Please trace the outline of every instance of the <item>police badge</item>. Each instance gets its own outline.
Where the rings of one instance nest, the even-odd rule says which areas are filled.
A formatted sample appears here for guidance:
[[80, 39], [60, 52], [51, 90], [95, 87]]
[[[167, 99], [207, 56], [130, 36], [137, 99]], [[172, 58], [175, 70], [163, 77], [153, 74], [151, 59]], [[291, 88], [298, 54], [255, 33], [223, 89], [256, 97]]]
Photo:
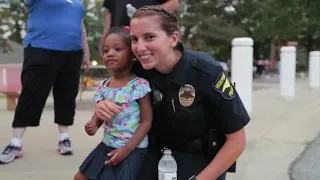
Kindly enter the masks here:
[[188, 84], [184, 85], [184, 87], [181, 87], [179, 91], [179, 101], [182, 106], [187, 107], [191, 106], [193, 104], [195, 97], [195, 90], [193, 86]]

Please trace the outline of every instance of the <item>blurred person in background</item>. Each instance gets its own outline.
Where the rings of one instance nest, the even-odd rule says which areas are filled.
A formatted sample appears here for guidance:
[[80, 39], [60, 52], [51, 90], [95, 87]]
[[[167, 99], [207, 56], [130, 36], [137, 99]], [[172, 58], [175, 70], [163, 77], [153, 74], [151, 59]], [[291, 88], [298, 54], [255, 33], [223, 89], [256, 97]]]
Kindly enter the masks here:
[[78, 92], [81, 64], [85, 64], [85, 72], [88, 71], [90, 64], [89, 58], [90, 58], [86, 34], [86, 30], [83, 21], [85, 13], [81, 0], [56, 0], [52, 1], [44, 0], [27, 0], [27, 4], [29, 9], [29, 18], [27, 24], [28, 29], [24, 38], [24, 56], [23, 67], [21, 77], [22, 89], [15, 112], [12, 125], [13, 129], [13, 136], [11, 141], [0, 155], [0, 163], [11, 163], [14, 159], [22, 156], [22, 139], [27, 127], [35, 127], [39, 126], [42, 112], [51, 89], [53, 88], [54, 108], [54, 121], [58, 126], [59, 137], [58, 148], [58, 152], [62, 155], [72, 155], [72, 148], [68, 133], [68, 127], [73, 125], [76, 105], [76, 97]]

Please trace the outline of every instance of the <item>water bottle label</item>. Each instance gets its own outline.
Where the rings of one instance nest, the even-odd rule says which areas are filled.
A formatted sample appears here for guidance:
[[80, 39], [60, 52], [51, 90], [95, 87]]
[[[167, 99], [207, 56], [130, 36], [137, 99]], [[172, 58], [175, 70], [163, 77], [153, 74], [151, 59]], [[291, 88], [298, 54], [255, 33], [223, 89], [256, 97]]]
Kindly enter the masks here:
[[175, 172], [170, 173], [160, 172], [159, 170], [158, 176], [158, 180], [177, 180], [177, 173]]

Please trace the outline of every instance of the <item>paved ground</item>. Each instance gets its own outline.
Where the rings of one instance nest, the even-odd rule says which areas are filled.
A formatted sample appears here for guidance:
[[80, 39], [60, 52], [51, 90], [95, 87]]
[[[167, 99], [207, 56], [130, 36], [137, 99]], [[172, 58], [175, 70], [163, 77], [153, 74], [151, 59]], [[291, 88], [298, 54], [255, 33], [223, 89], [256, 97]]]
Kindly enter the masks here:
[[247, 146], [245, 151], [239, 160], [238, 173], [228, 175], [230, 180], [265, 180], [269, 179], [282, 180], [290, 180], [288, 173], [290, 165], [303, 151], [307, 144], [314, 139], [320, 130], [319, 112], [320, 92], [308, 89], [307, 80], [298, 79], [296, 87], [296, 96], [294, 100], [290, 101], [283, 100], [279, 95], [279, 88], [277, 87], [255, 91], [253, 94], [253, 111], [251, 115], [252, 120], [247, 127]]
[[291, 169], [290, 170], [290, 175], [292, 179], [293, 180], [319, 180], [320, 178], [320, 133], [315, 140], [311, 141], [309, 145], [301, 155], [293, 164]]
[[[319, 119], [320, 115], [319, 107], [320, 99], [320, 92], [311, 90], [307, 87], [307, 83], [300, 79], [297, 81], [296, 98], [291, 101], [284, 101], [279, 95], [279, 87], [276, 80], [272, 81], [255, 80], [253, 96], [253, 111], [251, 114], [252, 119], [250, 123], [247, 127], [247, 146], [245, 152], [238, 161], [238, 173], [234, 174], [228, 174], [228, 180], [289, 180], [289, 168], [292, 162], [302, 153], [305, 148], [316, 136], [320, 130], [320, 123]], [[102, 132], [93, 137], [88, 137], [83, 130], [83, 126], [90, 118], [95, 105], [90, 99], [92, 96], [92, 92], [86, 92], [83, 97], [84, 100], [78, 105], [77, 109], [75, 125], [70, 129], [70, 135], [75, 151], [74, 156], [66, 157], [62, 157], [55, 152], [58, 136], [57, 129], [53, 123], [52, 98], [49, 98], [42, 117], [41, 126], [38, 128], [29, 128], [25, 134], [24, 143], [24, 150], [25, 156], [21, 159], [11, 164], [0, 166], [0, 180], [42, 180], [46, 179], [51, 180], [70, 180], [80, 164], [86, 156], [97, 144], [100, 141]], [[13, 113], [4, 110], [5, 104], [5, 100], [0, 98], [0, 146], [6, 145], [11, 138], [11, 121], [13, 117]], [[300, 174], [304, 173], [301, 167], [296, 166], [295, 168], [300, 170]], [[316, 157], [313, 157], [315, 162]]]

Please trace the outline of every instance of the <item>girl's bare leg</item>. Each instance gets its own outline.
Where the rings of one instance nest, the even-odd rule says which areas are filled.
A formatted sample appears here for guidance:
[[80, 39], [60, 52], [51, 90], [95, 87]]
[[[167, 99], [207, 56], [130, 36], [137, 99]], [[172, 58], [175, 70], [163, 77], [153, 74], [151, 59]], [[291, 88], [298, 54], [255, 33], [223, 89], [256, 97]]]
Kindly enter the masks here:
[[78, 171], [74, 177], [74, 180], [89, 180], [86, 176], [79, 171]]

